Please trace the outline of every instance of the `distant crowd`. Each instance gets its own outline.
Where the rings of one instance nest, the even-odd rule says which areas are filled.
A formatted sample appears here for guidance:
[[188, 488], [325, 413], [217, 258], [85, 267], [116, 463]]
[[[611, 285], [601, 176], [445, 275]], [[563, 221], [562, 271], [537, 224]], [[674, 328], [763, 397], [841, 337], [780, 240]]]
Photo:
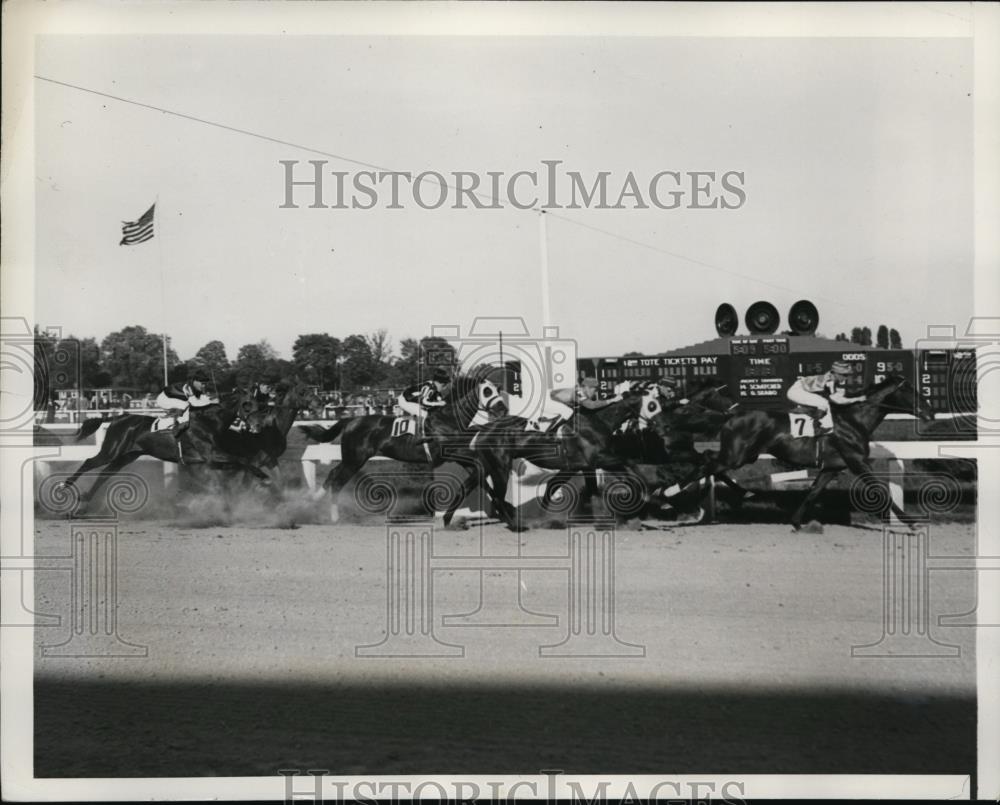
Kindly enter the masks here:
[[[54, 422], [65, 419], [77, 412], [99, 412], [105, 416], [115, 415], [127, 411], [141, 412], [157, 410], [154, 394], [134, 395], [125, 391], [96, 391], [84, 394], [79, 406], [76, 397], [62, 396], [54, 393], [44, 413], [44, 422]], [[390, 389], [350, 394], [333, 391], [318, 392], [318, 396], [324, 402], [322, 418], [332, 420], [372, 414], [398, 414], [397, 392]]]

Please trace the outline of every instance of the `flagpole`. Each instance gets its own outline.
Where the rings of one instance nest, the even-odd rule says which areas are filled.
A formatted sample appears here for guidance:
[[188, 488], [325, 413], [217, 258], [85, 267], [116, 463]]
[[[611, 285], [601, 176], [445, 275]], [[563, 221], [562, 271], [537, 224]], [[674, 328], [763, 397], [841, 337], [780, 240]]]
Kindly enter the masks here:
[[548, 258], [546, 212], [544, 209], [539, 209], [539, 216], [540, 273], [541, 285], [541, 297], [543, 326], [547, 328], [551, 325], [549, 290], [549, 273]]
[[503, 343], [502, 330], [498, 332], [499, 342], [499, 353], [501, 368], [502, 386], [502, 390], [505, 394], [507, 391], [507, 372], [503, 352]]
[[[167, 310], [165, 295], [165, 283], [163, 265], [162, 240], [162, 220], [155, 222], [160, 212], [156, 211], [154, 215], [154, 226], [159, 230], [153, 236], [159, 241], [157, 246], [161, 291], [161, 330], [163, 373], [163, 383], [165, 387], [169, 384], [168, 375], [168, 356], [166, 310]], [[154, 206], [159, 207], [159, 198], [157, 194]]]

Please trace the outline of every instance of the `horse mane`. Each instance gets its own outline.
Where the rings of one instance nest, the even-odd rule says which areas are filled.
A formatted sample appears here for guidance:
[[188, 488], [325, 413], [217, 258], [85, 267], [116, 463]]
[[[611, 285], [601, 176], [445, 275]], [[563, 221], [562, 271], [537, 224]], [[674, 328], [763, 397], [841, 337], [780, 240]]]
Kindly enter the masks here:
[[895, 385], [900, 385], [907, 381], [904, 376], [897, 373], [887, 375], [882, 381], [872, 384], [865, 389], [866, 394], [874, 393]]
[[685, 392], [683, 396], [690, 397], [696, 394], [712, 389], [716, 389], [726, 385], [716, 377], [710, 376], [703, 376], [688, 384]]
[[452, 401], [464, 399], [469, 394], [476, 391], [480, 382], [485, 378], [485, 373], [479, 372], [474, 372], [469, 375], [460, 375], [453, 378], [449, 386], [445, 396], [445, 400]]

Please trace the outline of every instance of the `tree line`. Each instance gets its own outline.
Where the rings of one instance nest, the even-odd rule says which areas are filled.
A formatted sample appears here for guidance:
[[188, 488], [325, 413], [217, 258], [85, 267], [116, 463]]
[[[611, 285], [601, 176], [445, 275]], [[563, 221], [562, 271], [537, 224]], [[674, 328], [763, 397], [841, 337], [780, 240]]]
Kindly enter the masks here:
[[[211, 340], [183, 361], [168, 343], [168, 383], [186, 381], [200, 371], [218, 391], [259, 381], [295, 376], [323, 390], [351, 393], [368, 388], [403, 388], [427, 376], [427, 366], [451, 363], [456, 351], [447, 341], [432, 336], [400, 339], [397, 352], [385, 328], [369, 334], [351, 334], [341, 339], [324, 332], [298, 335], [290, 359], [282, 358], [266, 339], [240, 347], [231, 361], [222, 340]], [[163, 337], [134, 324], [105, 336], [99, 343], [95, 338], [55, 337], [35, 328], [36, 397], [39, 389], [86, 388], [128, 389], [142, 393], [159, 391], [163, 384]]]
[[852, 328], [849, 338], [846, 333], [838, 333], [835, 340], [858, 344], [864, 346], [873, 346], [883, 349], [904, 349], [899, 331], [894, 328], [889, 328], [883, 324], [878, 326], [874, 345], [872, 339], [872, 329], [867, 326], [857, 326]]

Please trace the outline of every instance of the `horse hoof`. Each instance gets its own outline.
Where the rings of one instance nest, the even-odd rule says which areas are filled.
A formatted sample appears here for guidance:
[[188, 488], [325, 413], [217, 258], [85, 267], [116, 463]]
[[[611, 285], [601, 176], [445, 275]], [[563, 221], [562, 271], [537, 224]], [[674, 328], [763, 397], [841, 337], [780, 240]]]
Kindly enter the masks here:
[[683, 513], [679, 515], [676, 522], [682, 525], [695, 524], [699, 524], [703, 522], [706, 516], [703, 508], [699, 507], [695, 513]]
[[338, 504], [330, 504], [330, 518], [332, 523], [337, 523], [339, 520], [339, 508]]
[[815, 520], [813, 520], [798, 529], [803, 533], [814, 534], [824, 534], [824, 528], [822, 524]]

